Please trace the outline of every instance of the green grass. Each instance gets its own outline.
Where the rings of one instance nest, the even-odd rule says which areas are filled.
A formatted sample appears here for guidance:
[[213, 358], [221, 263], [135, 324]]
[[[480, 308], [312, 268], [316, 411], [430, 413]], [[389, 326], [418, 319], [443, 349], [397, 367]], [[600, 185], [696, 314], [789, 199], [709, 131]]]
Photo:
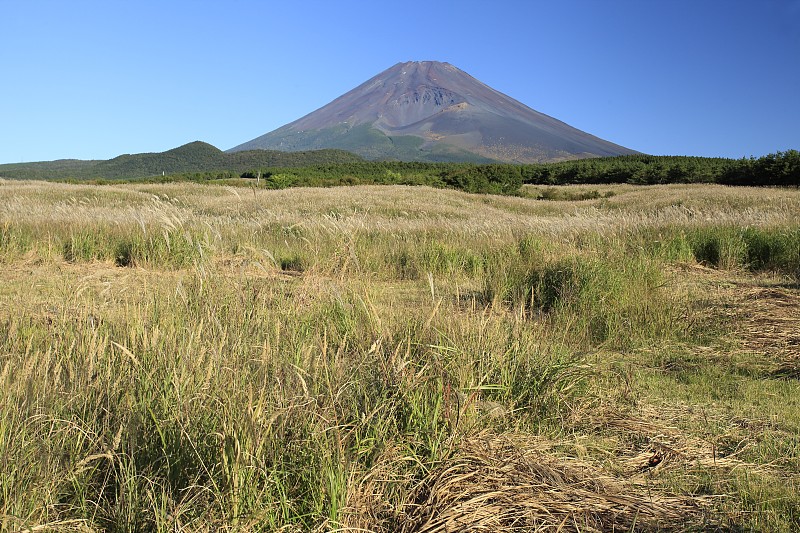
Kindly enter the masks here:
[[707, 229], [690, 233], [686, 238], [696, 260], [716, 267], [749, 269], [757, 271], [762, 270], [780, 271], [792, 274], [800, 273], [800, 231], [796, 228], [761, 228], [728, 226]]

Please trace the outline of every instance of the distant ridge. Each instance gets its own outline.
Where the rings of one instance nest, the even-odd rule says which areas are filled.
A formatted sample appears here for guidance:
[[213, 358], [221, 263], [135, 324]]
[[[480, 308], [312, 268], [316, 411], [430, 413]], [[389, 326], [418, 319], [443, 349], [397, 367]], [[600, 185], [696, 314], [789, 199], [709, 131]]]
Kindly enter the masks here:
[[398, 63], [314, 112], [264, 135], [234, 147], [229, 152], [257, 149], [285, 150], [290, 151], [329, 148], [348, 150], [370, 159], [534, 163], [604, 156], [629, 155], [637, 152], [586, 133], [528, 107], [514, 99], [497, 91], [450, 64], [432, 61]]
[[265, 150], [245, 151], [229, 154], [205, 142], [197, 141], [163, 152], [157, 153], [124, 154], [109, 160], [64, 160], [0, 165], [0, 177], [14, 179], [134, 179], [169, 174], [222, 171], [243, 172], [265, 167], [298, 167], [323, 164], [360, 162], [364, 159], [346, 151], [330, 149], [292, 153]]

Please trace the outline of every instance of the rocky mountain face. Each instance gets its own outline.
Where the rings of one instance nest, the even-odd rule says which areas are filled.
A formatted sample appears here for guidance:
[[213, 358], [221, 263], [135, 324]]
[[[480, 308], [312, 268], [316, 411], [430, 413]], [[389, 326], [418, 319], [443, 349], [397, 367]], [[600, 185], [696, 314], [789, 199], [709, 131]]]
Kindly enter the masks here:
[[431, 161], [492, 161], [530, 163], [590, 157], [632, 154], [637, 152], [591, 135], [532, 109], [512, 98], [495, 90], [448, 63], [424, 61], [398, 63], [319, 109], [287, 125], [235, 147], [229, 151], [260, 149], [292, 151], [332, 148], [344, 149], [368, 158]]

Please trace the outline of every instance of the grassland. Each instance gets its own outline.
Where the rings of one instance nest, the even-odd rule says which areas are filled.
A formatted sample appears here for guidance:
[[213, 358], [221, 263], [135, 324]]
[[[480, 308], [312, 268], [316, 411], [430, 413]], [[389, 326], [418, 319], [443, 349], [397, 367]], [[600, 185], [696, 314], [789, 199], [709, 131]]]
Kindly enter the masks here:
[[320, 189], [252, 190], [187, 184], [99, 186], [0, 181], [0, 531], [532, 531], [793, 531], [800, 528], [800, 190], [687, 185], [652, 186], [528, 187], [524, 197], [487, 196], [423, 187], [367, 186]]

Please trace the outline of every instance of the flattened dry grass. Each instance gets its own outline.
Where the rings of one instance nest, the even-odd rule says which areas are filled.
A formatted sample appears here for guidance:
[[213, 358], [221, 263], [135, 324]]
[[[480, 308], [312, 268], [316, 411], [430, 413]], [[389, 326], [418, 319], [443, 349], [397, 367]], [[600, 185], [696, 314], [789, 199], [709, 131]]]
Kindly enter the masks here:
[[776, 377], [788, 379], [800, 379], [800, 302], [800, 292], [797, 284], [778, 284], [770, 286], [743, 284], [739, 293], [740, 311], [737, 322], [744, 349], [763, 356], [772, 366], [769, 371]]
[[487, 531], [607, 531], [615, 529], [676, 530], [713, 525], [707, 522], [703, 498], [672, 496], [649, 492], [644, 484], [638, 484], [628, 479], [611, 477], [593, 465], [573, 458], [567, 460], [554, 454], [554, 443], [524, 435], [507, 434], [498, 436], [478, 434], [468, 440], [440, 467], [432, 471], [421, 485], [417, 499], [423, 503], [414, 508], [406, 523], [405, 531], [440, 532], [464, 530]]

